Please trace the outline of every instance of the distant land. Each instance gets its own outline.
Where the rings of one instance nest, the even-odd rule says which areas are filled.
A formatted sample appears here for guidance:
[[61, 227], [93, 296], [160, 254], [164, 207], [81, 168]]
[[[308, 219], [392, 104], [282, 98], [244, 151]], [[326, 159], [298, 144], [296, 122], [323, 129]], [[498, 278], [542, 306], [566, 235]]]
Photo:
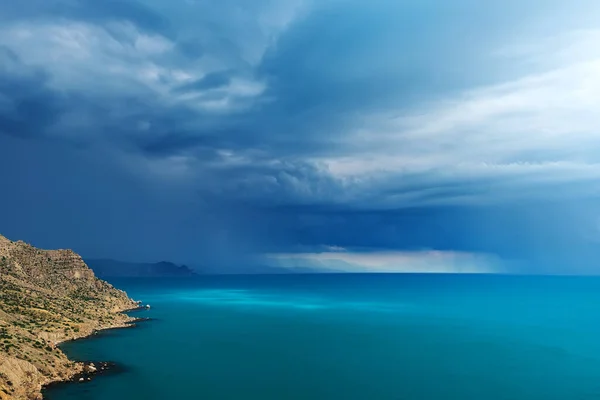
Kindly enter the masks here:
[[57, 381], [88, 381], [94, 373], [100, 373], [105, 367], [105, 363], [74, 362], [68, 359], [57, 345], [62, 342], [88, 336], [99, 330], [130, 326], [135, 320], [122, 312], [139, 306], [126, 293], [97, 278], [79, 255], [70, 250], [41, 250], [21, 241], [12, 241], [0, 235], [0, 400], [37, 400], [42, 398], [41, 387]]
[[97, 276], [104, 279], [111, 278], [129, 277], [146, 278], [175, 277], [191, 277], [199, 275], [195, 271], [184, 265], [179, 266], [171, 262], [164, 261], [153, 263], [138, 263], [126, 262], [109, 259], [86, 259], [85, 261], [90, 268], [95, 272]]
[[240, 275], [249, 274], [253, 275], [262, 274], [293, 274], [333, 272], [325, 270], [307, 267], [294, 267], [290, 268], [275, 266], [254, 264], [250, 265], [241, 265], [237, 267], [219, 268], [212, 268], [204, 266], [192, 267], [181, 265], [166, 261], [151, 263], [127, 262], [109, 259], [84, 259], [88, 266], [95, 272], [97, 276], [103, 279], [118, 278], [152, 278], [175, 277], [193, 277], [203, 275]]

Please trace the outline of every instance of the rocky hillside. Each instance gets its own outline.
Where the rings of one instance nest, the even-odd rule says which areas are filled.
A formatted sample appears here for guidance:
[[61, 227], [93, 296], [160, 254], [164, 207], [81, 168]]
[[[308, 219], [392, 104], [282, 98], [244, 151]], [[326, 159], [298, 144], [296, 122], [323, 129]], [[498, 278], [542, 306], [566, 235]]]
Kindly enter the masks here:
[[98, 279], [77, 254], [70, 250], [41, 250], [22, 242], [13, 242], [0, 235], [0, 400], [15, 399], [40, 399], [42, 385], [59, 380], [66, 380], [83, 371], [85, 365], [69, 361], [56, 345], [62, 341], [88, 336], [96, 330], [124, 326], [132, 319], [119, 312], [133, 308], [138, 305], [123, 292]]

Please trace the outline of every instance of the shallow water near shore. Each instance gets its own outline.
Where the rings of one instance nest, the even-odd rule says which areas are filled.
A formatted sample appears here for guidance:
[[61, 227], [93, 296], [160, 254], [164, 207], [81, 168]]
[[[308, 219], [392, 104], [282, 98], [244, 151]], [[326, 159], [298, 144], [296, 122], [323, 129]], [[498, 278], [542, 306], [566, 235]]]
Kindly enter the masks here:
[[302, 399], [479, 400], [529, 400], [600, 399], [600, 278], [449, 275], [284, 275], [200, 277], [196, 279], [116, 280], [111, 283], [153, 307], [134, 316], [154, 318], [136, 328], [108, 331], [93, 339], [66, 343], [62, 347], [73, 359], [114, 361], [125, 367], [121, 373], [99, 377], [90, 383], [65, 385], [44, 392], [49, 400], [224, 399], [298, 400]]

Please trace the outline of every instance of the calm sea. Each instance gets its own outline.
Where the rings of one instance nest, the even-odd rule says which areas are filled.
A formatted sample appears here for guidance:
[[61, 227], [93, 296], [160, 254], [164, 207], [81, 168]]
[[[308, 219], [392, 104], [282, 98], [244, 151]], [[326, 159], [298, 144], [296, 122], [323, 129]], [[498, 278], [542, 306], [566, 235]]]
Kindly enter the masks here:
[[50, 400], [258, 399], [263, 400], [329, 399], [460, 400], [557, 400], [600, 399], [600, 278], [470, 275], [397, 275], [298, 275], [210, 277], [187, 280], [120, 280], [112, 282], [135, 298], [151, 304], [153, 309], [137, 315], [156, 318], [134, 329], [105, 332], [100, 338], [65, 344], [64, 349], [72, 358], [115, 361], [126, 367], [122, 373], [98, 378], [91, 383], [63, 386], [45, 393]]

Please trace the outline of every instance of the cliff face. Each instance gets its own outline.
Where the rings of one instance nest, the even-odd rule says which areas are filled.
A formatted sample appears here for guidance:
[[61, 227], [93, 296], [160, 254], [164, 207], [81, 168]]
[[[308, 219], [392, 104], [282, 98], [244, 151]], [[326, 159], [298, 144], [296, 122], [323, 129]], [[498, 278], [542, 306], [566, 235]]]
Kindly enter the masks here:
[[13, 242], [0, 235], [0, 400], [15, 399], [39, 399], [42, 385], [59, 380], [66, 380], [83, 370], [83, 364], [71, 362], [56, 345], [62, 341], [88, 336], [96, 330], [124, 326], [132, 319], [119, 312], [136, 307], [136, 303], [127, 297], [126, 293], [97, 278], [78, 255], [70, 250], [41, 250], [22, 242]]

